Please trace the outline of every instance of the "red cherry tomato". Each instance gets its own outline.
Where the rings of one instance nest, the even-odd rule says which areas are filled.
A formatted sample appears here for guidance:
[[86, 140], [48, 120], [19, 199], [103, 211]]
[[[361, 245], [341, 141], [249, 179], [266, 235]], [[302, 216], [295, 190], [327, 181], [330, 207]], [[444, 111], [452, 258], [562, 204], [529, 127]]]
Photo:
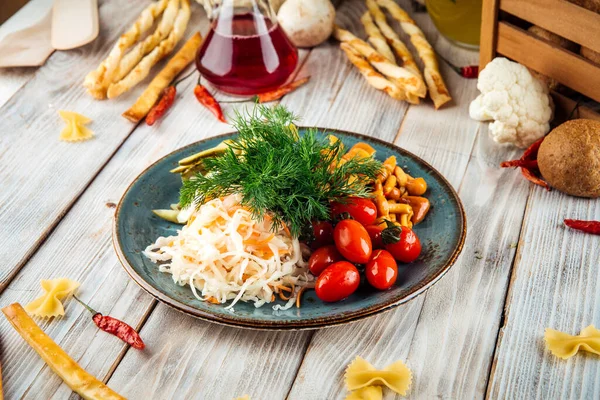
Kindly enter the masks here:
[[395, 283], [398, 274], [398, 270], [396, 262], [393, 256], [387, 250], [375, 250], [370, 260], [367, 264], [365, 270], [365, 275], [369, 283], [374, 287], [381, 290], [385, 290], [391, 287]]
[[334, 219], [341, 214], [347, 213], [355, 220], [365, 226], [373, 224], [377, 217], [377, 208], [372, 200], [363, 198], [348, 198], [345, 203], [335, 202], [331, 203], [332, 216]]
[[421, 244], [419, 239], [415, 233], [408, 227], [396, 227], [387, 228], [382, 232], [382, 236], [385, 247], [385, 249], [389, 251], [396, 260], [404, 263], [408, 263], [412, 262], [418, 258], [421, 252]]
[[359, 286], [360, 282], [360, 275], [356, 267], [352, 264], [346, 261], [341, 261], [333, 264], [326, 268], [318, 277], [315, 286], [315, 290], [318, 298], [326, 302], [335, 302], [343, 299], [354, 293]]
[[383, 249], [384, 247], [383, 241], [381, 235], [384, 228], [378, 225], [369, 225], [364, 227], [367, 231], [371, 240], [373, 249]]
[[334, 245], [329, 245], [320, 248], [314, 251], [311, 255], [309, 261], [309, 269], [312, 274], [316, 276], [319, 276], [325, 268], [334, 263], [343, 260], [342, 256]]
[[349, 262], [364, 264], [369, 261], [372, 251], [372, 244], [368, 233], [364, 227], [358, 221], [346, 219], [339, 222], [334, 229], [334, 241], [338, 250]]
[[313, 250], [324, 246], [333, 244], [333, 227], [331, 222], [325, 221], [315, 221], [312, 223], [314, 239], [310, 246]]

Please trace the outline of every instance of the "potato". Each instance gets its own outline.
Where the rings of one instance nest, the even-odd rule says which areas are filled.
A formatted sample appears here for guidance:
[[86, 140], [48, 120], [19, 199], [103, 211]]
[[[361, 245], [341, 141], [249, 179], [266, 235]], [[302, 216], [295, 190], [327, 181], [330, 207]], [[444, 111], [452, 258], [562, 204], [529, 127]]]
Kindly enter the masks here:
[[551, 131], [541, 144], [538, 155], [538, 166], [543, 177], [553, 188], [574, 196], [595, 198], [600, 196], [600, 121], [585, 119], [576, 119], [565, 122]]

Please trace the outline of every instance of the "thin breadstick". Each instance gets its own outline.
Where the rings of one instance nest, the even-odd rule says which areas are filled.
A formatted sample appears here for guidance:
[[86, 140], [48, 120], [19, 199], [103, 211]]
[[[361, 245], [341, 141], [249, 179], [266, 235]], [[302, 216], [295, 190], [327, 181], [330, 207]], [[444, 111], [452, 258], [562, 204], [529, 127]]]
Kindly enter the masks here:
[[108, 88], [107, 94], [109, 99], [117, 97], [134, 86], [148, 76], [151, 68], [166, 55], [170, 53], [183, 36], [190, 18], [190, 11], [189, 0], [182, 0], [182, 7], [179, 11], [176, 18], [173, 29], [166, 39], [161, 42], [154, 50], [142, 59], [138, 65], [124, 78], [118, 82], [111, 84]]
[[340, 45], [341, 49], [345, 52], [348, 58], [355, 66], [371, 86], [372, 86], [387, 93], [391, 97], [400, 100], [406, 100], [406, 97], [404, 93], [399, 87], [382, 75], [377, 72], [373, 68], [353, 47], [346, 43], [341, 43]]
[[152, 35], [150, 35], [140, 42], [122, 58], [114, 75], [113, 82], [117, 82], [127, 75], [139, 62], [145, 55], [149, 53], [165, 38], [166, 38], [173, 28], [174, 23], [179, 9], [179, 0], [169, 0], [168, 4], [162, 15], [161, 21]]
[[386, 40], [378, 28], [373, 21], [369, 12], [365, 12], [361, 18], [361, 21], [364, 27], [365, 31], [368, 36], [368, 41], [376, 50], [390, 61], [395, 63], [395, 58]]
[[333, 34], [338, 40], [349, 44], [371, 63], [370, 64], [386, 76], [398, 86], [411, 93], [419, 93], [422, 89], [423, 84], [414, 73], [389, 61], [369, 45], [369, 44], [358, 38], [350, 32], [336, 26]]
[[84, 85], [90, 94], [96, 98], [101, 99], [106, 98], [106, 91], [111, 82], [124, 52], [134, 44], [140, 37], [144, 33], [150, 29], [154, 23], [156, 18], [163, 12], [167, 5], [169, 0], [159, 0], [161, 1], [151, 3], [146, 9], [144, 9], [138, 18], [128, 31], [121, 35], [119, 39], [112, 49], [107, 58], [94, 70], [89, 73], [84, 80]]
[[182, 71], [194, 60], [196, 53], [202, 42], [201, 34], [197, 33], [190, 38], [168, 62], [166, 66], [156, 75], [145, 90], [136, 101], [134, 105], [124, 112], [123, 116], [131, 121], [136, 123], [146, 116], [150, 110], [158, 100], [163, 90], [168, 87], [178, 74]]
[[47, 335], [43, 331], [27, 313], [20, 304], [15, 303], [1, 309], [7, 319], [13, 327], [29, 345], [29, 346], [35, 350], [42, 359], [71, 389], [87, 400], [125, 400], [125, 399], [82, 368], [59, 346]]
[[[385, 37], [394, 50], [397, 56], [402, 60], [404, 68], [405, 68], [414, 73], [421, 81], [423, 83], [423, 78], [419, 69], [412, 55], [404, 43], [392, 28], [388, 24], [385, 15], [374, 0], [365, 0], [369, 11], [384, 37]], [[417, 95], [420, 97], [426, 97], [426, 86], [422, 84], [422, 90]]]
[[424, 76], [432, 99], [437, 110], [444, 104], [450, 101], [451, 97], [440, 73], [438, 63], [433, 49], [426, 39], [422, 31], [407, 13], [396, 3], [392, 0], [376, 0], [379, 5], [385, 8], [389, 11], [393, 18], [399, 21], [402, 29], [409, 35], [412, 43], [417, 50], [424, 65]]

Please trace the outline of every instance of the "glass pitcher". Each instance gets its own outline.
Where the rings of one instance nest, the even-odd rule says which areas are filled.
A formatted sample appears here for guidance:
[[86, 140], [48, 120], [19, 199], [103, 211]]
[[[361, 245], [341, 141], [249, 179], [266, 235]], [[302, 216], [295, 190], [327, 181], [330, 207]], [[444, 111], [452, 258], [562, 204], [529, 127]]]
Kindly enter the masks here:
[[211, 28], [196, 57], [196, 65], [201, 75], [215, 87], [225, 92], [238, 95], [252, 95], [272, 90], [284, 84], [296, 68], [298, 57], [297, 50], [280, 27], [268, 0], [222, 0], [205, 2], [205, 7], [211, 21]]

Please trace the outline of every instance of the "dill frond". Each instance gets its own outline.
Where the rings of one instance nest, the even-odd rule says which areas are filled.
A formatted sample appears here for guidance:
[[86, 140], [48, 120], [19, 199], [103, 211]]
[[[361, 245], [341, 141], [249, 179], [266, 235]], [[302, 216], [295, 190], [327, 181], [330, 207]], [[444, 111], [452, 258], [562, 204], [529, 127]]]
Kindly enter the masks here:
[[303, 227], [315, 220], [330, 220], [330, 201], [350, 197], [370, 197], [370, 191], [367, 184], [374, 179], [381, 169], [381, 163], [371, 158], [354, 158], [335, 168], [330, 165], [338, 165], [344, 152], [341, 143], [330, 143], [325, 136], [319, 135], [316, 129], [310, 129], [300, 137], [294, 124], [299, 119], [283, 106], [268, 107], [263, 105], [256, 105], [253, 110], [244, 114], [237, 112], [233, 124], [239, 133], [224, 154], [204, 160], [204, 168], [210, 172], [205, 175], [199, 174], [184, 182], [180, 195], [180, 202], [184, 207], [193, 204], [202, 204], [208, 199], [241, 193], [241, 203], [251, 211], [254, 218], [261, 220], [267, 212], [273, 220], [275, 230], [285, 223], [294, 237], [298, 237]]

